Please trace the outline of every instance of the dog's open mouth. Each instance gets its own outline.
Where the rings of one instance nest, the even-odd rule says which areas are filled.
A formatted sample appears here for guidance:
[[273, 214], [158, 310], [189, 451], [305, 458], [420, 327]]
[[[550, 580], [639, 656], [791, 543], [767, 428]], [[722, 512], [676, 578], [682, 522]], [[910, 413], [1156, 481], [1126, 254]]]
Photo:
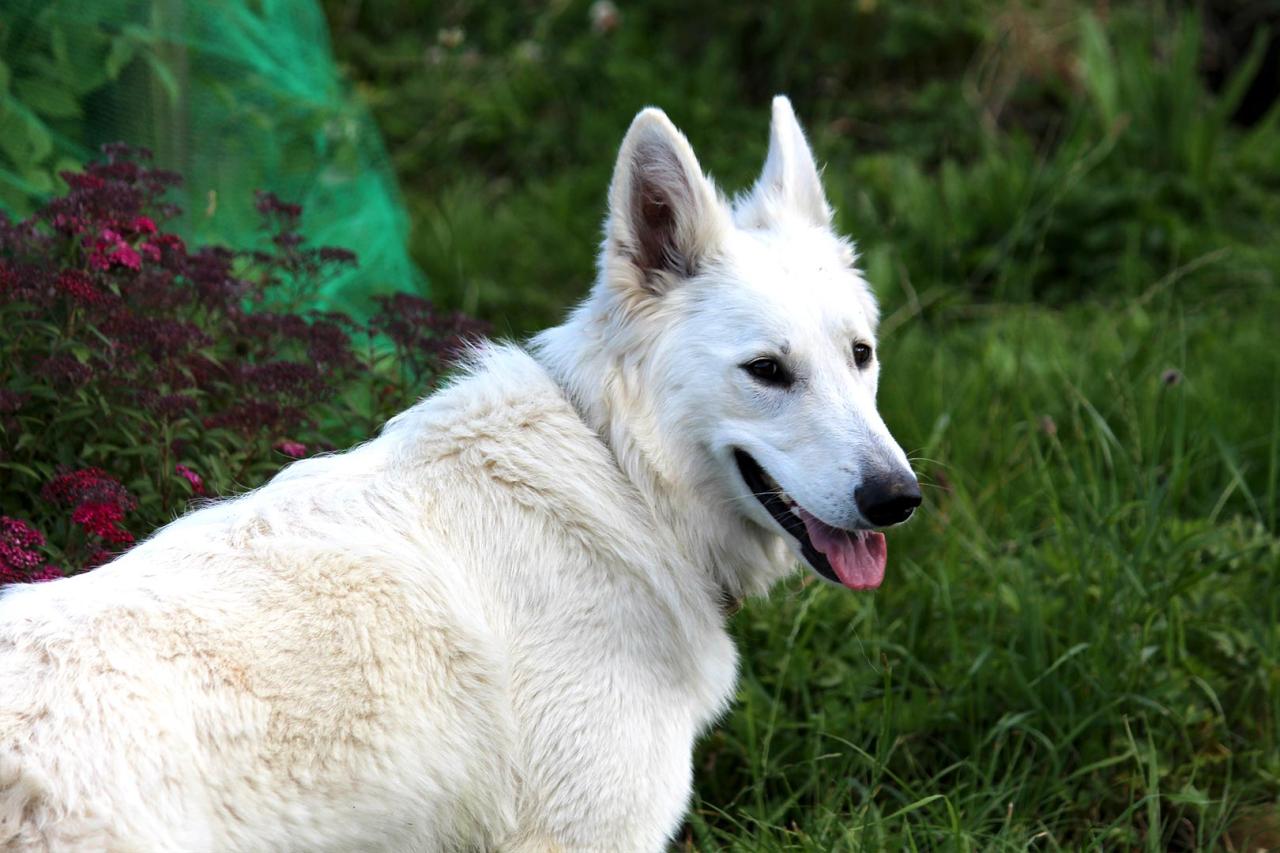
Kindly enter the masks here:
[[880, 586], [884, 576], [887, 552], [884, 534], [869, 530], [845, 530], [831, 526], [816, 518], [793, 500], [751, 456], [742, 450], [735, 450], [735, 459], [742, 477], [756, 498], [784, 530], [798, 541], [804, 559], [820, 576], [855, 590], [875, 589]]

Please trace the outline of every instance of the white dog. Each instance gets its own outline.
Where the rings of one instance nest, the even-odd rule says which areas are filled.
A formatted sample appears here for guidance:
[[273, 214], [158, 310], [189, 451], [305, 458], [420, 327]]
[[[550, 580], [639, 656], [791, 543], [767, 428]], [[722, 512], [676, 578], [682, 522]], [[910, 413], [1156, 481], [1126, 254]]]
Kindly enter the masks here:
[[859, 590], [880, 585], [886, 563], [882, 527], [905, 520], [921, 499], [916, 480], [877, 412], [876, 308], [847, 242], [835, 235], [816, 166], [788, 101], [777, 98], [765, 171], [752, 191], [729, 206], [703, 174], [688, 143], [660, 110], [638, 114], [617, 157], [597, 283], [565, 324], [538, 335], [529, 347], [486, 345], [462, 377], [391, 421], [378, 438], [347, 453], [297, 462], [257, 491], [180, 518], [106, 567], [69, 579], [7, 590], [0, 604], [0, 848], [28, 850], [231, 851], [469, 850], [660, 850], [678, 829], [690, 797], [692, 744], [732, 700], [737, 655], [725, 628], [725, 603], [764, 590], [801, 559], [821, 577]]

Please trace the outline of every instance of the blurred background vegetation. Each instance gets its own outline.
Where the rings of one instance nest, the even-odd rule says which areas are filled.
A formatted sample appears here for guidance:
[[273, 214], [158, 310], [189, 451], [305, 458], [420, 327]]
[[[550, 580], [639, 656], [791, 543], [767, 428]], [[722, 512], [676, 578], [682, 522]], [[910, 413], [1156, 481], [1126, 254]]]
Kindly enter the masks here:
[[843, 228], [858, 241], [882, 300], [940, 307], [970, 300], [1072, 300], [1088, 293], [1129, 292], [1225, 244], [1263, 249], [1272, 241], [1280, 154], [1271, 104], [1280, 85], [1272, 20], [1280, 21], [1280, 2], [1226, 3], [1199, 9], [1143, 3], [1013, 2], [1006, 0], [684, 3], [417, 3], [380, 0], [326, 0], [337, 51], [384, 131], [414, 216], [413, 253], [431, 280], [434, 294], [522, 333], [553, 322], [590, 281], [606, 186], [620, 134], [640, 107], [659, 104], [689, 136], [705, 167], [729, 190], [747, 187], [763, 162], [769, 97], [787, 92], [808, 130]]
[[[1280, 848], [1280, 358], [1280, 107], [1280, 0], [1201, 0], [1195, 3], [1088, 0], [813, 0], [703, 4], [676, 2], [321, 0], [333, 41], [336, 89], [381, 129], [389, 156], [366, 167], [395, 173], [412, 224], [407, 247], [425, 281], [363, 276], [364, 294], [410, 285], [518, 336], [554, 322], [590, 286], [613, 156], [632, 115], [646, 104], [664, 107], [724, 189], [744, 189], [762, 166], [770, 96], [787, 92], [806, 126], [842, 230], [853, 237], [884, 310], [881, 409], [928, 485], [925, 512], [891, 537], [889, 578], [875, 596], [844, 595], [797, 581], [734, 618], [745, 656], [738, 706], [696, 755], [697, 803], [678, 843], [695, 849], [1226, 849]], [[25, 40], [32, 57], [18, 70], [6, 41], [0, 170], [55, 185], [59, 148], [14, 132], [14, 116], [67, 131], [87, 93], [56, 81], [58, 44]], [[284, 0], [258, 0], [254, 15], [288, 17]], [[317, 237], [362, 251], [360, 238]], [[108, 46], [104, 70], [124, 61]]]

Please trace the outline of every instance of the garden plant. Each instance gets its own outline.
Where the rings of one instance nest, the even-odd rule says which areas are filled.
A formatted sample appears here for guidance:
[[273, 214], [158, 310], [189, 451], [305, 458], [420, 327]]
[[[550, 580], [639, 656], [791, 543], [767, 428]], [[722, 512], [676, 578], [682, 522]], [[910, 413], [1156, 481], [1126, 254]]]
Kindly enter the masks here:
[[356, 263], [355, 253], [338, 247], [309, 248], [299, 231], [302, 209], [265, 192], [258, 196], [262, 246], [237, 252], [221, 247], [190, 247], [164, 226], [177, 212], [164, 195], [181, 177], [150, 166], [148, 153], [113, 145], [82, 173], [62, 173], [69, 190], [23, 222], [0, 221], [0, 509], [0, 583], [47, 579], [95, 567], [202, 498], [231, 494], [260, 484], [291, 460], [349, 445], [371, 436], [386, 419], [429, 390], [453, 351], [484, 327], [403, 292], [377, 298], [369, 320], [307, 309], [327, 274]]

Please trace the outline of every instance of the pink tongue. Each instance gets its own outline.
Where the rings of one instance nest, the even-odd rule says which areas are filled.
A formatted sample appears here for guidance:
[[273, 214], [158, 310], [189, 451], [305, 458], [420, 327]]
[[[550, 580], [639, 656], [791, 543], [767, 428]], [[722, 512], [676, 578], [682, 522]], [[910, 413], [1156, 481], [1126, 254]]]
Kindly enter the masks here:
[[872, 531], [851, 534], [847, 531], [832, 527], [817, 519], [800, 507], [799, 512], [813, 546], [826, 556], [837, 576], [844, 585], [854, 590], [875, 589], [882, 583], [886, 564], [887, 548], [883, 534]]

